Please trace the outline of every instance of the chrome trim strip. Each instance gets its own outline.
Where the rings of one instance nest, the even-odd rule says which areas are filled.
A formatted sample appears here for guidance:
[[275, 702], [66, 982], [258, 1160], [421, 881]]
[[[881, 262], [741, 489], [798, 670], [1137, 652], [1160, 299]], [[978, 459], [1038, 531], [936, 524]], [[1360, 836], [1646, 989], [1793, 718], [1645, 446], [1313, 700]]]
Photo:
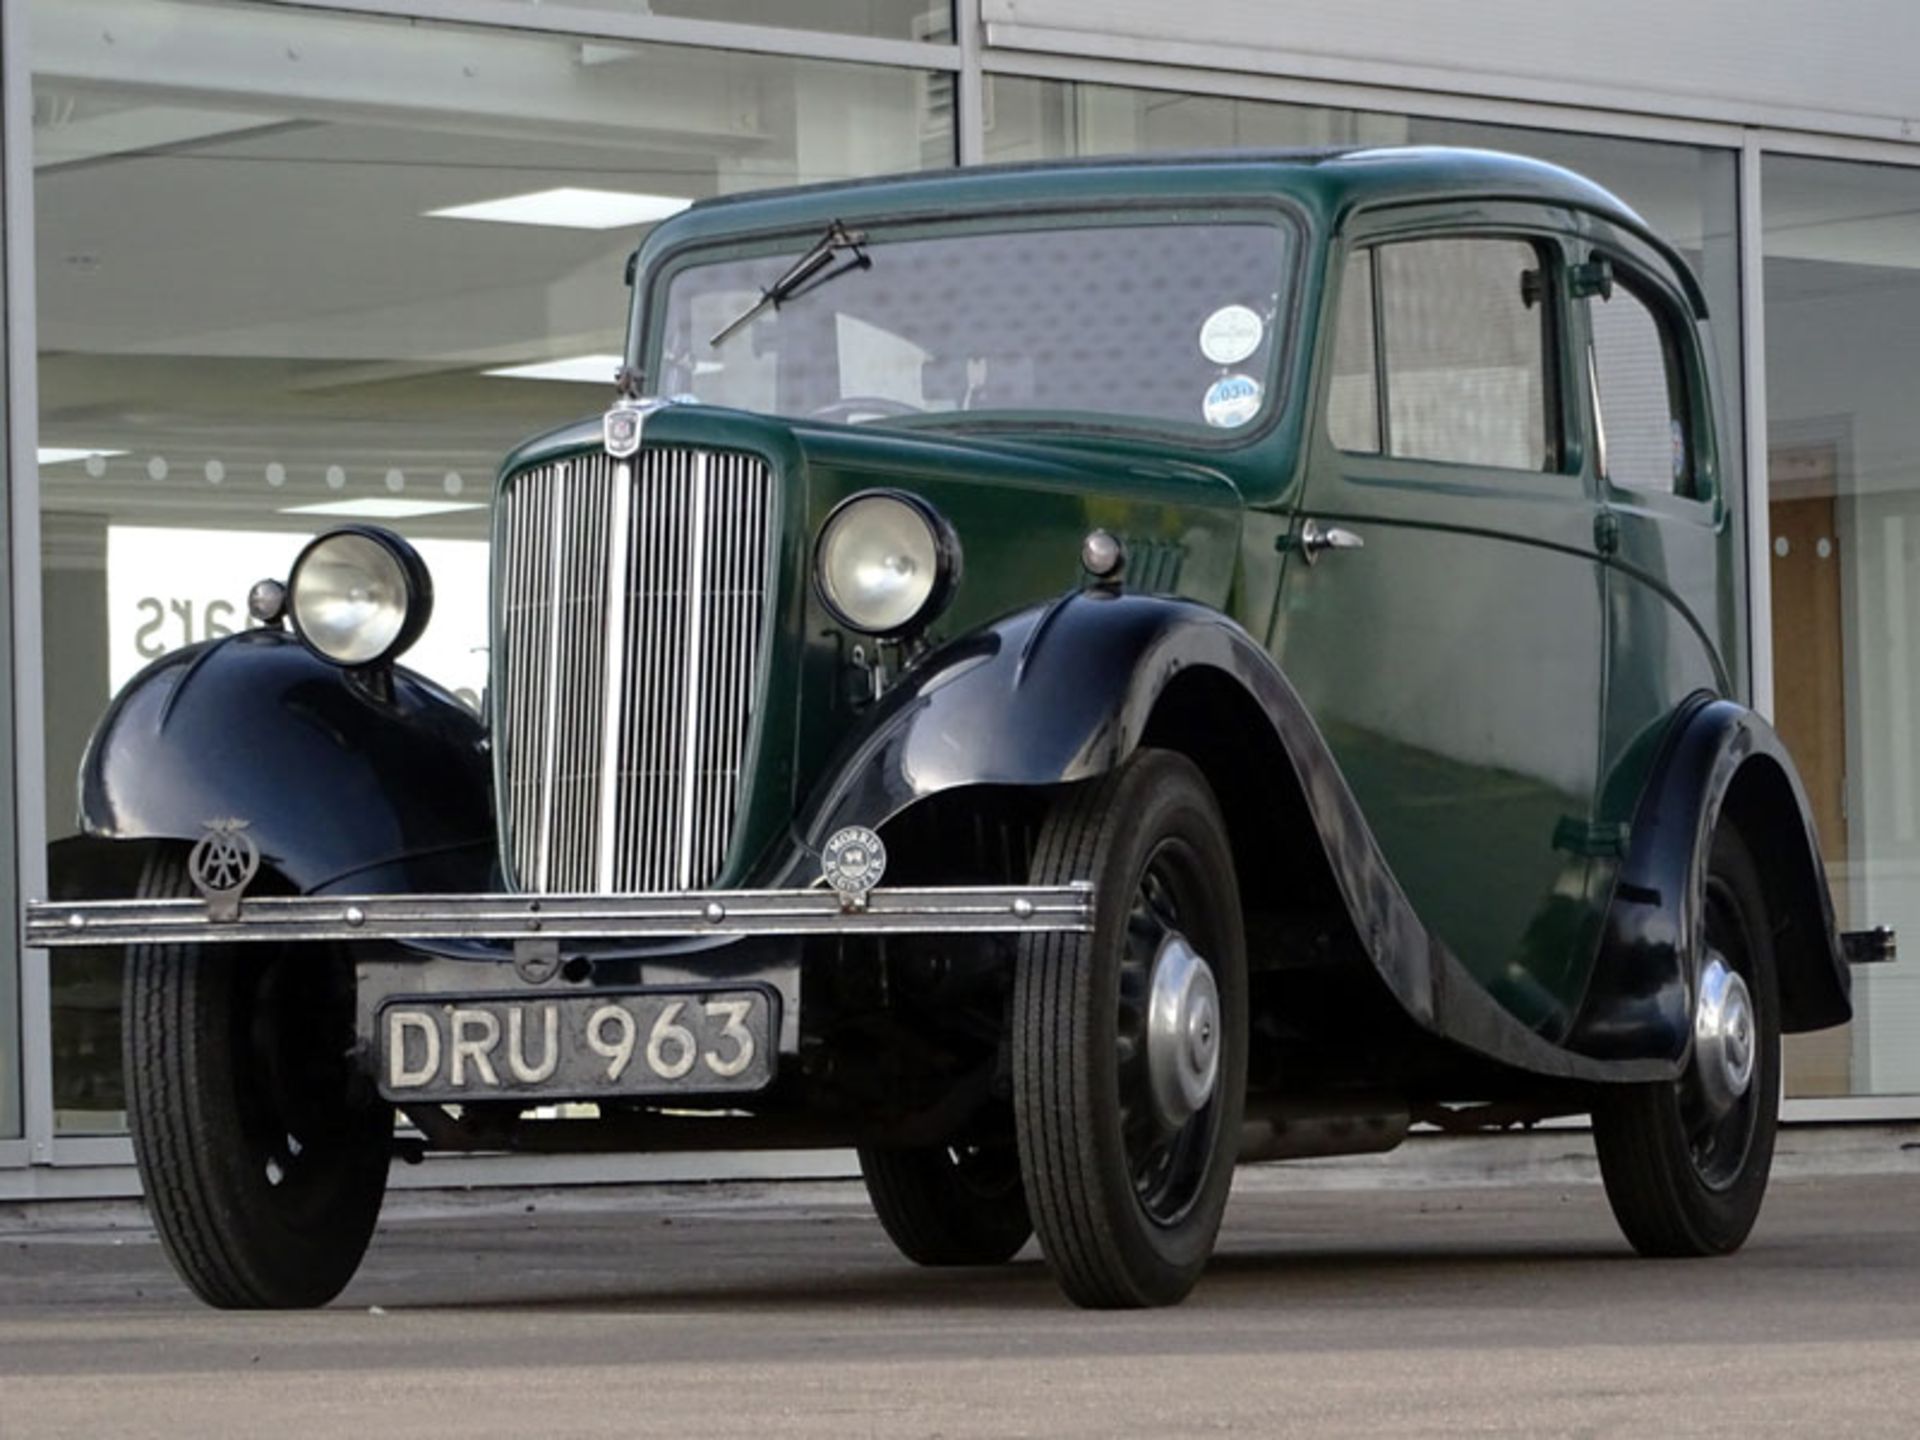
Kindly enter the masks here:
[[542, 789], [535, 871], [530, 878], [535, 889], [545, 889], [550, 871], [550, 842], [554, 807], [557, 803], [557, 745], [560, 653], [562, 637], [561, 583], [566, 546], [557, 542], [563, 526], [569, 466], [563, 464], [555, 467], [552, 494], [554, 521], [547, 531], [551, 547], [549, 573], [547, 671]]
[[686, 656], [676, 872], [679, 887], [692, 886], [694, 824], [701, 721], [703, 710], [703, 655], [705, 643], [707, 550], [710, 515], [707, 491], [710, 474], [710, 457], [704, 450], [696, 456], [692, 481], [692, 512], [689, 524], [690, 562], [687, 596]]
[[140, 943], [248, 943], [305, 940], [428, 940], [462, 938], [514, 940], [824, 934], [1089, 933], [1093, 925], [1095, 890], [1087, 881], [1062, 886], [880, 888], [868, 893], [863, 909], [847, 909], [841, 896], [827, 889], [681, 892], [629, 896], [476, 894], [261, 897], [244, 901], [239, 920], [215, 922], [200, 899], [29, 902], [25, 909], [24, 941], [28, 946], [50, 948]]
[[609, 893], [617, 888], [615, 858], [616, 823], [621, 793], [619, 755], [625, 697], [626, 623], [630, 601], [628, 568], [630, 560], [631, 530], [632, 467], [624, 461], [612, 466], [611, 485], [612, 512], [609, 562], [606, 568], [606, 621], [608, 628], [607, 666], [598, 798], [597, 889]]

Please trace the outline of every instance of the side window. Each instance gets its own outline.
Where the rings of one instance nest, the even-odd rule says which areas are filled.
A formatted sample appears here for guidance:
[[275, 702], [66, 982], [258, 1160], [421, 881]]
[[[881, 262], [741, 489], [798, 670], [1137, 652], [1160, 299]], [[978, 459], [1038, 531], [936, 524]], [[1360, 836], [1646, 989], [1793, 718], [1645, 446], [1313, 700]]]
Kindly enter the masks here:
[[1489, 237], [1402, 242], [1378, 248], [1378, 281], [1389, 454], [1398, 457], [1535, 471], [1547, 468], [1555, 456], [1547, 399], [1549, 306], [1539, 303], [1546, 263], [1535, 245], [1522, 241]]
[[1658, 313], [1627, 285], [1616, 283], [1606, 298], [1596, 295], [1588, 300], [1591, 340], [1591, 371], [1599, 468], [1611, 483], [1622, 488], [1684, 494], [1693, 493], [1686, 384], [1677, 346]]
[[1349, 259], [1342, 279], [1327, 407], [1328, 432], [1336, 447], [1351, 452], [1379, 453], [1381, 447], [1373, 289], [1373, 251], [1361, 251]]

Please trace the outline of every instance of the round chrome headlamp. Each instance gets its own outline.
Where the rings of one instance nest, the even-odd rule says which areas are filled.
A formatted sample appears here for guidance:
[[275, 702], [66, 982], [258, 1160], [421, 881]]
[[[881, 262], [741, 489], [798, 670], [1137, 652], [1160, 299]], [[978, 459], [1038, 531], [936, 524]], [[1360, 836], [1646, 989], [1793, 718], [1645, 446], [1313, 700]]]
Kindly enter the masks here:
[[308, 647], [328, 661], [355, 668], [387, 663], [405, 651], [423, 632], [432, 611], [432, 589], [426, 566], [414, 549], [398, 536], [379, 528], [353, 526], [329, 532], [313, 540], [296, 559], [288, 584], [287, 606], [295, 632]]
[[855, 630], [885, 638], [898, 636], [929, 623], [947, 603], [959, 574], [960, 552], [956, 537], [939, 513], [919, 498], [899, 491], [869, 491], [848, 498], [833, 510], [822, 527], [815, 551], [816, 586], [824, 604], [840, 622]]

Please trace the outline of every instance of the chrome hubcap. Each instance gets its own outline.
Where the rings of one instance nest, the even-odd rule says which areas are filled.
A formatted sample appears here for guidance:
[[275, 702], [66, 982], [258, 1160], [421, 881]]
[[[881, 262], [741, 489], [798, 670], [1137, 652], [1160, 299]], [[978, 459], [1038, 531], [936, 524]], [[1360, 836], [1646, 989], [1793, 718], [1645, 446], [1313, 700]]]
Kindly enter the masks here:
[[1147, 1022], [1147, 1056], [1154, 1115], [1169, 1130], [1177, 1129], [1207, 1104], [1217, 1085], [1220, 1066], [1221, 1033], [1219, 993], [1210, 965], [1175, 931], [1163, 940], [1152, 967]]
[[1699, 981], [1694, 1023], [1695, 1067], [1702, 1095], [1711, 1114], [1717, 1116], [1727, 1114], [1747, 1092], [1753, 1079], [1757, 1049], [1750, 992], [1743, 978], [1727, 964], [1720, 952], [1710, 950]]

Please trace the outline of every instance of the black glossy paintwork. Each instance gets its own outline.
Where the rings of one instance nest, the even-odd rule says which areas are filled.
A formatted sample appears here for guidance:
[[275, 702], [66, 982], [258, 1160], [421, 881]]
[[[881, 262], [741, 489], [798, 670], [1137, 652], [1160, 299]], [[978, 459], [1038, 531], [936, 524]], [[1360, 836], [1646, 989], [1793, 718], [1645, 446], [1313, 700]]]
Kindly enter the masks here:
[[894, 688], [840, 753], [799, 825], [800, 842], [778, 874], [782, 881], [805, 884], [817, 871], [817, 848], [837, 827], [857, 823], [877, 827], [919, 800], [964, 785], [1044, 785], [1091, 778], [1114, 768], [1137, 748], [1161, 697], [1177, 678], [1200, 669], [1216, 671], [1252, 697], [1272, 728], [1244, 754], [1249, 769], [1290, 776], [1328, 860], [1358, 947], [1410, 1016], [1425, 1029], [1508, 1065], [1566, 1079], [1662, 1079], [1677, 1073], [1672, 1062], [1656, 1058], [1600, 1062], [1562, 1049], [1529, 1030], [1491, 999], [1447, 946], [1424, 926], [1387, 863], [1336, 761], [1299, 696], [1256, 640], [1220, 613], [1193, 602], [1092, 589], [1025, 611], [942, 648]]
[[250, 631], [175, 651], [156, 661], [119, 692], [98, 728], [81, 767], [80, 810], [84, 832], [101, 838], [195, 840], [213, 818], [245, 820], [266, 864], [299, 891], [484, 890], [492, 865], [493, 833], [483, 733], [477, 716], [444, 690], [404, 670], [391, 671], [389, 684], [370, 683], [321, 660], [283, 630]]
[[1568, 1044], [1593, 1057], [1684, 1060], [1690, 1044], [1694, 955], [1711, 837], [1723, 814], [1732, 815], [1752, 849], [1774, 908], [1776, 965], [1784, 1031], [1821, 1029], [1850, 1019], [1850, 977], [1837, 937], [1804, 794], [1779, 736], [1754, 711], [1702, 694], [1682, 709], [1639, 804], [1610, 909], [1595, 978]]

